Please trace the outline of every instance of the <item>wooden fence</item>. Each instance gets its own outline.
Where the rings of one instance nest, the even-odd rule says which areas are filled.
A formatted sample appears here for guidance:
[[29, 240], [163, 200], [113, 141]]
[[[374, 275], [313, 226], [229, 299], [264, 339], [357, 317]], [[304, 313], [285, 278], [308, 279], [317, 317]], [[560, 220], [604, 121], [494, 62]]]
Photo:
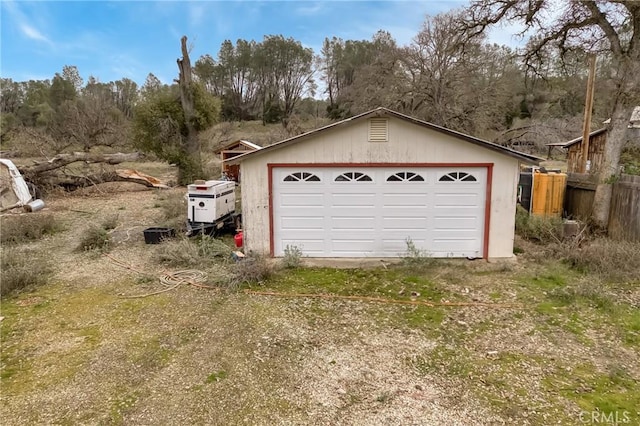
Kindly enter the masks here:
[[[608, 227], [608, 233], [610, 237], [619, 240], [640, 241], [640, 176], [623, 175], [613, 184], [612, 197], [610, 207]], [[594, 175], [574, 173], [568, 173], [564, 207], [565, 213], [567, 217], [585, 220], [592, 214], [594, 197], [597, 185]]]
[[640, 176], [622, 175], [621, 179], [613, 185], [613, 189], [608, 226], [608, 233], [611, 238], [622, 240], [636, 241], [640, 241]]

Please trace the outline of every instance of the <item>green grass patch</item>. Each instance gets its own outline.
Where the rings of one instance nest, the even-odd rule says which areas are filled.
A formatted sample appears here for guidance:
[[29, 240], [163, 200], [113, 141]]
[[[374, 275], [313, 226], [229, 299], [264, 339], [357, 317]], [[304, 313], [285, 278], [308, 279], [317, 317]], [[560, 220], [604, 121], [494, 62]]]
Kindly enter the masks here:
[[112, 424], [123, 424], [124, 419], [124, 415], [132, 410], [138, 401], [140, 396], [137, 392], [128, 392], [125, 390], [121, 390], [121, 394], [115, 397], [112, 401], [109, 412], [110, 418]]
[[640, 309], [626, 305], [624, 309], [620, 309], [617, 314], [613, 319], [617, 325], [623, 341], [626, 344], [632, 347], [640, 348]]
[[529, 284], [536, 288], [544, 291], [549, 290], [555, 289], [559, 287], [565, 286], [567, 283], [567, 278], [561, 273], [551, 273], [536, 275], [529, 279]]
[[162, 343], [160, 336], [151, 336], [138, 334], [129, 342], [127, 350], [130, 362], [146, 371], [154, 371], [167, 365], [171, 357], [171, 351], [168, 346]]
[[469, 351], [458, 347], [438, 345], [428, 354], [414, 357], [409, 360], [411, 365], [416, 369], [419, 374], [426, 376], [435, 375], [449, 377], [467, 378], [474, 369], [474, 364], [472, 361], [472, 357]]
[[606, 415], [617, 412], [620, 418], [626, 411], [630, 420], [629, 424], [638, 424], [640, 417], [637, 410], [640, 405], [640, 389], [637, 378], [633, 377], [627, 370], [619, 366], [610, 366], [607, 372], [599, 372], [593, 365], [583, 364], [570, 368], [556, 368], [553, 374], [543, 380], [543, 384], [547, 390], [561, 395], [577, 404], [581, 410], [588, 412], [598, 411]]
[[85, 342], [93, 347], [95, 347], [100, 343], [102, 334], [99, 326], [95, 325], [90, 325], [82, 328], [77, 332], [78, 336], [83, 337]]
[[410, 274], [403, 268], [375, 269], [342, 269], [320, 268], [303, 268], [294, 270], [280, 271], [264, 284], [271, 290], [282, 292], [343, 295], [387, 298], [397, 300], [421, 300], [437, 302], [444, 298], [455, 298], [455, 295], [444, 290], [426, 276]]
[[228, 377], [228, 373], [223, 370], [219, 370], [221, 371], [216, 371], [208, 375], [205, 381], [205, 383], [212, 383], [220, 381], [227, 378]]

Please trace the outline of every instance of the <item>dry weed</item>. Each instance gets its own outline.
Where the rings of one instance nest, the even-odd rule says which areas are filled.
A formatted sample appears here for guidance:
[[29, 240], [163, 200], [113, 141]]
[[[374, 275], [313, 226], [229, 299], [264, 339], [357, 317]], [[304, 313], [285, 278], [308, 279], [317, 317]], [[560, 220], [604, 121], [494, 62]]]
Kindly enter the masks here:
[[47, 283], [52, 274], [52, 270], [49, 263], [48, 258], [44, 253], [34, 250], [23, 250], [13, 248], [2, 250], [0, 264], [0, 295], [3, 296], [15, 290], [43, 285]]
[[3, 216], [0, 223], [0, 242], [5, 243], [17, 243], [41, 239], [44, 235], [51, 235], [62, 230], [62, 225], [58, 222], [52, 213], [35, 213], [12, 216]]

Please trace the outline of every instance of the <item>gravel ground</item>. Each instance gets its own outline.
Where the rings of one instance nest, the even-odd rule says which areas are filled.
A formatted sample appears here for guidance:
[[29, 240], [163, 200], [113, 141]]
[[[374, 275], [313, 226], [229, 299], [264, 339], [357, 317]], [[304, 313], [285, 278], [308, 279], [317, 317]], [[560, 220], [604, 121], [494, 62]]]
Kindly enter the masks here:
[[[160, 288], [155, 280], [144, 279], [136, 270], [156, 277], [169, 269], [154, 262], [155, 246], [144, 245], [142, 229], [159, 224], [163, 212], [157, 207], [163, 193], [125, 184], [109, 184], [84, 194], [48, 200], [48, 209], [67, 225], [65, 232], [28, 245], [48, 253], [55, 266], [55, 276], [49, 285], [2, 300], [3, 374], [0, 414], [4, 425], [47, 424], [228, 424], [443, 425], [536, 424], [526, 418], [529, 413], [499, 411], [467, 384], [469, 378], [416, 369], [421, 359], [450, 343], [454, 334], [463, 342], [461, 348], [488, 361], [506, 354], [523, 354], [515, 363], [520, 374], [505, 373], [504, 398], [506, 402], [522, 389], [532, 405], [558, 413], [575, 416], [580, 408], [565, 400], [550, 400], [539, 384], [551, 367], [535, 360], [543, 358], [561, 365], [586, 361], [604, 369], [610, 360], [605, 349], [580, 343], [576, 336], [559, 332], [550, 336], [525, 319], [516, 318], [514, 310], [466, 309], [447, 311], [442, 326], [452, 331], [439, 336], [419, 327], [402, 327], [393, 321], [380, 321], [381, 315], [393, 320], [404, 307], [380, 306], [353, 301], [271, 298], [182, 286], [171, 292], [133, 300], [122, 296], [143, 294]], [[441, 284], [471, 300], [488, 301], [491, 291], [501, 290], [503, 301], [517, 301], [512, 281], [497, 282], [494, 274], [481, 275], [470, 282], [453, 262], [449, 273], [440, 276]], [[117, 214], [119, 226], [111, 233], [116, 243], [108, 256], [74, 251], [85, 227]], [[622, 347], [615, 355], [618, 362], [638, 378], [637, 350]], [[524, 268], [517, 264], [508, 266], [474, 263], [472, 267], [489, 271]], [[114, 259], [131, 266], [134, 270], [120, 267]], [[215, 274], [215, 264], [202, 267]], [[607, 337], [592, 335], [595, 342]]]

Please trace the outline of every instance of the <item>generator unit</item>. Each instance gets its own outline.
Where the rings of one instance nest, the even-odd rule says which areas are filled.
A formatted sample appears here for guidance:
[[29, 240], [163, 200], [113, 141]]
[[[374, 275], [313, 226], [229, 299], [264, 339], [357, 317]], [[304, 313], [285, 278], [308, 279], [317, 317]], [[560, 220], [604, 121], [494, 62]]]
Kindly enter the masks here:
[[206, 181], [196, 181], [195, 183], [188, 185], [187, 200], [188, 198], [187, 228], [190, 235], [202, 232], [209, 234], [215, 234], [216, 231], [226, 226], [239, 225], [239, 215], [235, 210], [235, 182], [231, 181], [211, 180]]

